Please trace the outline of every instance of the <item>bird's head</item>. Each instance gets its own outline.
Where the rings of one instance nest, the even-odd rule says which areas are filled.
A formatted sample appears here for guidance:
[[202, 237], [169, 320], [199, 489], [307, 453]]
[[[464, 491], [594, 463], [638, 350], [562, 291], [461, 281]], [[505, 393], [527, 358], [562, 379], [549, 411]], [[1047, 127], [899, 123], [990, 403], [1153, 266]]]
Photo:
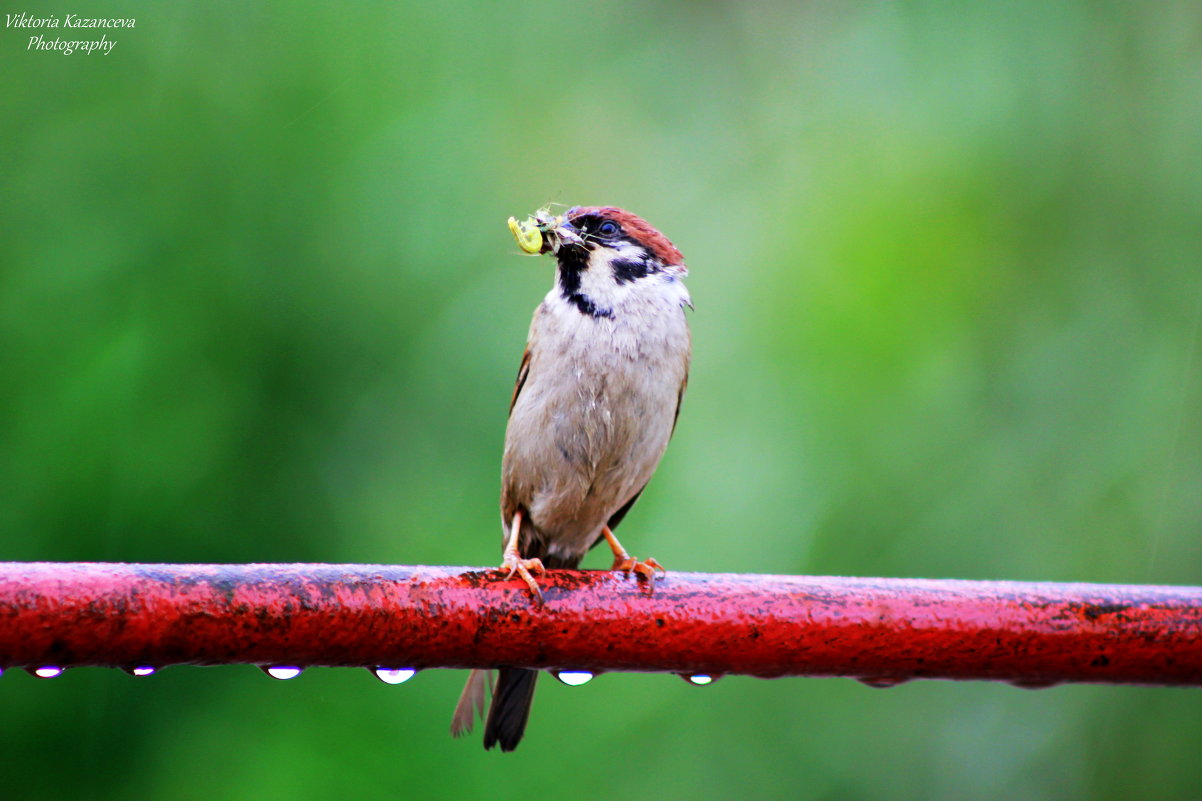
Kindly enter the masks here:
[[619, 208], [603, 206], [575, 206], [562, 215], [551, 215], [545, 208], [521, 224], [510, 218], [510, 227], [523, 250], [532, 253], [552, 253], [558, 261], [558, 283], [563, 296], [581, 311], [594, 317], [612, 317], [615, 310], [638, 298], [653, 299], [660, 296], [677, 301], [676, 305], [689, 305], [688, 295], [680, 281], [687, 273], [683, 257], [669, 239], [637, 215]]

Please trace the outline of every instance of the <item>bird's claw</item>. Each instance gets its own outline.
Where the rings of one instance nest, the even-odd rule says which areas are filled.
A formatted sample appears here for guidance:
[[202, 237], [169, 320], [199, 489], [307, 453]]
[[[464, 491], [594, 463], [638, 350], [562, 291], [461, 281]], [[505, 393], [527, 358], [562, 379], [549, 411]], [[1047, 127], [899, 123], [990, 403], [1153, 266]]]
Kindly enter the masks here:
[[666, 576], [666, 569], [653, 558], [640, 561], [628, 554], [616, 556], [611, 570], [627, 573], [633, 572], [650, 580], [654, 578], [656, 571]]
[[523, 559], [515, 555], [506, 554], [499, 569], [508, 571], [504, 580], [512, 579], [516, 573], [525, 582], [534, 597], [541, 603], [543, 599], [541, 591], [531, 571], [541, 576], [546, 575], [546, 570], [539, 558]]

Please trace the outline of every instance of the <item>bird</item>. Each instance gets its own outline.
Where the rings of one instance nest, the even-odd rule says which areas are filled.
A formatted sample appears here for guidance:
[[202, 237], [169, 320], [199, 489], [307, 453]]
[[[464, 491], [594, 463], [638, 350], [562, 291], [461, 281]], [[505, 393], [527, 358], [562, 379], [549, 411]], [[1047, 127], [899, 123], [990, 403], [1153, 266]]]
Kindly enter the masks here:
[[[577, 567], [588, 551], [604, 540], [614, 554], [613, 568], [649, 581], [664, 568], [654, 559], [639, 560], [629, 554], [613, 534], [649, 482], [674, 432], [687, 385], [691, 356], [691, 336], [685, 312], [693, 303], [683, 281], [688, 272], [682, 255], [669, 239], [639, 216], [613, 206], [575, 206], [556, 216], [544, 207], [523, 223], [509, 219], [510, 228], [524, 252], [553, 255], [556, 261], [555, 283], [535, 310], [511, 399], [503, 453], [500, 503], [503, 552], [501, 570], [524, 581], [536, 602], [543, 599], [535, 576], [549, 569]], [[538, 670], [501, 666], [484, 727], [484, 747], [512, 751], [522, 739], [528, 721]], [[470, 731], [477, 714], [483, 715], [486, 678], [491, 686], [491, 671], [473, 670], [456, 707], [450, 731], [457, 737]]]

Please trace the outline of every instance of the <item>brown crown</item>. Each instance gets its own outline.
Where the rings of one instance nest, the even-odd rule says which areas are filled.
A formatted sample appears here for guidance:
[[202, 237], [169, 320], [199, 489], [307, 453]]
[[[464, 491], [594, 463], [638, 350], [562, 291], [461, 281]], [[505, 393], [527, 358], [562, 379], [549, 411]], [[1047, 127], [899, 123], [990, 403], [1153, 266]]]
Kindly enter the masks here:
[[640, 217], [632, 213], [619, 208], [599, 206], [600, 207], [577, 207], [571, 211], [571, 219], [590, 214], [604, 217], [613, 220], [621, 225], [626, 233], [644, 246], [665, 265], [684, 265], [683, 256], [670, 240]]

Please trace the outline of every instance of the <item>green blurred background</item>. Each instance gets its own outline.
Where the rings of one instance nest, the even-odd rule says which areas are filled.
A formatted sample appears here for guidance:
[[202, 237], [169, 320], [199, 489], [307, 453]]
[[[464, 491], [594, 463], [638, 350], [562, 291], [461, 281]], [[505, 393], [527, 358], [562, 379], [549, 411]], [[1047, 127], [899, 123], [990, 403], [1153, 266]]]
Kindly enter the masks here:
[[[680, 246], [693, 273], [695, 363], [679, 429], [656, 478], [623, 527], [628, 546], [677, 570], [1202, 584], [1202, 7], [1197, 3], [820, 4], [770, 3], [166, 3], [7, 4], [6, 12], [136, 17], [109, 56], [26, 52], [28, 30], [0, 29], [0, 560], [287, 561], [495, 564], [499, 555], [498, 472], [507, 403], [531, 312], [551, 282], [552, 262], [519, 257], [503, 221], [549, 202], [623, 205], [649, 218]], [[397, 688], [356, 670], [313, 669], [293, 682], [270, 681], [252, 667], [171, 668], [148, 680], [90, 668], [47, 682], [12, 670], [0, 680], [0, 786], [10, 799], [408, 798], [873, 798], [1176, 799], [1202, 796], [1202, 693], [1187, 690], [1073, 686], [1035, 692], [986, 683], [917, 682], [884, 692], [845, 680], [729, 678], [702, 689], [668, 676], [607, 675], [579, 689], [543, 680], [525, 743], [506, 757], [446, 736], [463, 673], [432, 670]]]

